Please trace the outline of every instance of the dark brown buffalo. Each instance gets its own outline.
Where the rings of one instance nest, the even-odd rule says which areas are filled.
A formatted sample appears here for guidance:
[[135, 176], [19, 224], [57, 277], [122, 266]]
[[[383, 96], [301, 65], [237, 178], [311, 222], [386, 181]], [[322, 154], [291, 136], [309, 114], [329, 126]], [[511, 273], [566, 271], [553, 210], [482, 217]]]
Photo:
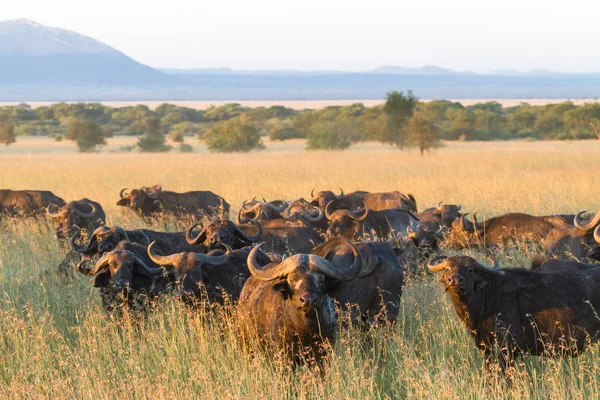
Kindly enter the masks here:
[[390, 209], [403, 209], [415, 213], [417, 212], [416, 200], [412, 194], [406, 195], [397, 191], [377, 193], [371, 193], [364, 191], [356, 191], [345, 195], [342, 189], [340, 195], [336, 195], [331, 191], [322, 191], [314, 195], [314, 190], [311, 194], [312, 199], [311, 203], [324, 211], [326, 206], [331, 203], [334, 210], [341, 209], [356, 210], [367, 204], [370, 209], [374, 211], [380, 211]]
[[[402, 294], [403, 278], [403, 270], [398, 262], [397, 255], [399, 249], [394, 249], [388, 242], [370, 242], [366, 243], [354, 243], [362, 255], [363, 261], [363, 267], [355, 279], [348, 281], [328, 281], [327, 292], [341, 305], [344, 310], [349, 312], [351, 320], [371, 326], [377, 323], [395, 323], [398, 314], [400, 298]], [[325, 258], [338, 268], [342, 269], [351, 264], [355, 257], [354, 250], [346, 239], [338, 237], [330, 239], [326, 242], [314, 248], [310, 253]]]
[[120, 312], [126, 307], [131, 311], [143, 311], [162, 293], [167, 290], [171, 280], [162, 269], [153, 263], [146, 253], [146, 247], [130, 242], [121, 242], [116, 249], [102, 255], [93, 268], [87, 270], [83, 267], [89, 260], [85, 259], [78, 264], [77, 271], [87, 276], [95, 276], [94, 286], [100, 290], [102, 304], [105, 310], [110, 313], [115, 311]]
[[586, 212], [584, 211], [577, 214], [573, 220], [573, 225], [567, 224], [558, 226], [551, 230], [543, 242], [542, 247], [550, 257], [562, 259], [568, 259], [583, 260], [589, 256], [591, 251], [596, 247], [596, 243], [593, 232], [600, 222], [600, 211], [588, 222], [583, 221], [582, 217]]
[[89, 237], [88, 241], [81, 246], [76, 243], [79, 233], [75, 233], [71, 239], [71, 246], [73, 251], [80, 254], [82, 258], [87, 259], [102, 255], [107, 252], [117, 249], [121, 242], [130, 242], [139, 244], [146, 247], [152, 242], [156, 242], [156, 248], [163, 253], [190, 251], [203, 251], [202, 246], [191, 245], [186, 242], [186, 232], [159, 232], [145, 229], [126, 231], [120, 227], [116, 226], [112, 227], [105, 226], [101, 226], [94, 231]]
[[531, 270], [551, 272], [549, 271], [559, 271], [582, 270], [586, 270], [595, 268], [600, 267], [600, 264], [596, 264], [582, 263], [577, 261], [567, 260], [553, 259], [549, 259], [546, 257], [537, 257], [532, 260], [531, 266]]
[[498, 361], [503, 369], [512, 364], [515, 358], [522, 354], [545, 356], [577, 355], [600, 338], [600, 321], [596, 310], [600, 310], [600, 293], [597, 289], [600, 284], [600, 269], [576, 270], [533, 271], [521, 269], [500, 269], [496, 263], [493, 269], [487, 268], [470, 257], [438, 257], [432, 260], [427, 267], [433, 272], [443, 272], [440, 281], [451, 301], [459, 317], [467, 326], [477, 345], [484, 353], [488, 366], [493, 361]]
[[324, 233], [328, 227], [328, 222], [324, 215], [323, 211], [319, 208], [311, 204], [303, 198], [289, 202], [283, 213], [283, 218], [288, 221], [302, 220], [304, 222], [308, 225], [312, 226], [320, 232]]
[[2, 189], [0, 192], [0, 216], [4, 215], [8, 216], [25, 217], [33, 217], [43, 215], [48, 207], [52, 204], [62, 207], [66, 204], [64, 200], [49, 191], [27, 190], [18, 190]]
[[[266, 243], [266, 250], [270, 253], [277, 253], [282, 254], [287, 253], [291, 254], [300, 253], [307, 253], [314, 247], [323, 241], [321, 236], [315, 228], [302, 220], [297, 220], [289, 221], [281, 219], [267, 220], [260, 224], [262, 235], [261, 239]], [[255, 231], [254, 225], [248, 225], [249, 220], [238, 220], [243, 224], [238, 227], [248, 235], [251, 231]]]
[[[155, 263], [174, 275], [174, 279], [179, 285], [179, 293], [182, 300], [187, 303], [193, 304], [204, 296], [211, 302], [225, 303], [238, 300], [243, 286], [250, 275], [247, 265], [247, 259], [251, 249], [250, 247], [234, 250], [226, 245], [227, 253], [220, 250], [213, 250], [207, 254], [192, 252], [184, 252], [162, 256], [153, 252], [154, 242], [148, 248], [148, 254]], [[257, 256], [257, 262], [262, 266], [271, 263], [270, 257], [261, 252]]]
[[282, 219], [282, 212], [287, 208], [287, 201], [279, 200], [269, 202], [265, 201], [257, 201], [255, 197], [251, 202], [244, 201], [239, 211], [236, 222], [240, 225], [240, 221], [255, 220], [261, 222], [273, 219]]
[[76, 201], [71, 201], [62, 207], [52, 204], [47, 207], [47, 215], [53, 220], [57, 237], [60, 239], [70, 238], [77, 230], [85, 230], [89, 233], [93, 232], [96, 228], [105, 224], [106, 216], [102, 206], [98, 203], [86, 198]]
[[394, 235], [407, 236], [409, 228], [417, 228], [419, 224], [419, 220], [411, 212], [401, 209], [397, 209], [378, 211], [370, 211], [369, 207], [365, 205], [365, 208], [356, 212], [348, 210], [342, 210], [330, 211], [332, 203], [329, 203], [325, 210], [326, 217], [330, 221], [327, 231], [327, 236], [330, 237], [340, 235], [351, 240], [360, 240], [366, 236], [372, 241], [376, 239], [380, 239], [384, 240]]
[[198, 224], [193, 224], [186, 232], [186, 240], [189, 245], [203, 245], [206, 251], [222, 248], [223, 244], [227, 245], [234, 249], [240, 249], [246, 246], [251, 246], [262, 237], [262, 231], [261, 226], [256, 220], [249, 220], [250, 224], [254, 225], [255, 229], [254, 235], [248, 235], [242, 231], [234, 222], [227, 220], [219, 220], [208, 223], [194, 238], [193, 231]]
[[125, 189], [121, 190], [120, 195], [121, 199], [117, 203], [118, 206], [126, 207], [130, 208], [139, 215], [145, 218], [153, 218], [165, 215], [173, 215], [179, 217], [188, 217], [194, 219], [198, 219], [205, 215], [221, 215], [228, 216], [230, 206], [223, 198], [209, 191], [194, 191], [183, 193], [179, 193], [168, 191], [163, 191], [161, 185], [156, 185], [151, 187], [143, 187], [139, 189], [134, 189], [127, 193]]
[[261, 243], [251, 251], [248, 257], [247, 266], [252, 276], [246, 282], [242, 290], [238, 307], [238, 319], [242, 337], [248, 343], [255, 343], [257, 338], [263, 349], [275, 355], [282, 355], [291, 362], [300, 363], [306, 359], [319, 362], [327, 352], [327, 346], [335, 342], [337, 323], [334, 301], [328, 294], [327, 287], [330, 280], [349, 281], [355, 278], [362, 268], [362, 259], [357, 248], [353, 246], [354, 258], [349, 267], [338, 268], [325, 259], [316, 255], [300, 254], [289, 257], [279, 264], [273, 263], [263, 267], [257, 261]]
[[449, 242], [455, 246], [462, 247], [473, 245], [491, 246], [516, 244], [529, 242], [538, 245], [543, 241], [554, 228], [567, 225], [567, 221], [560, 217], [555, 215], [545, 216], [533, 216], [528, 214], [518, 213], [511, 213], [491, 218], [479, 223], [474, 215], [474, 223], [469, 222], [464, 214], [453, 224], [453, 228], [450, 232]]
[[428, 208], [420, 213], [416, 214], [421, 224], [425, 226], [430, 231], [438, 231], [441, 227], [452, 228], [452, 224], [462, 216], [460, 212], [462, 208], [461, 204], [457, 205], [443, 204], [441, 201], [436, 207]]

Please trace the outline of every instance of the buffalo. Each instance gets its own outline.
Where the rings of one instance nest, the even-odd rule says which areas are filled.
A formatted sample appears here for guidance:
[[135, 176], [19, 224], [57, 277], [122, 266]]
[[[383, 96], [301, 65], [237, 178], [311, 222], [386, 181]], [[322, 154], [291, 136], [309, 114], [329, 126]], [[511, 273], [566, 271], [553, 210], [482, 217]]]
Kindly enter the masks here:
[[458, 205], [444, 204], [441, 202], [435, 207], [426, 209], [420, 213], [416, 214], [419, 219], [421, 224], [431, 231], [438, 231], [441, 227], [452, 228], [454, 221], [458, 220], [462, 215], [460, 212], [462, 207], [459, 203]]
[[327, 291], [328, 280], [349, 281], [355, 278], [362, 269], [362, 258], [358, 249], [352, 245], [354, 259], [349, 266], [343, 268], [337, 267], [325, 259], [316, 255], [298, 254], [290, 257], [279, 263], [271, 263], [263, 268], [256, 260], [263, 242], [250, 251], [247, 263], [251, 276], [245, 283], [241, 293], [238, 308], [238, 318], [242, 338], [251, 344], [257, 338], [263, 349], [282, 355], [287, 361], [300, 363], [306, 360], [319, 362], [327, 353], [326, 349], [329, 344], [334, 345], [337, 327], [337, 318], [334, 301]]
[[106, 253], [97, 261], [93, 268], [89, 269], [82, 268], [89, 259], [82, 260], [77, 267], [77, 271], [87, 276], [95, 276], [94, 286], [100, 290], [103, 308], [109, 313], [120, 312], [125, 307], [131, 311], [143, 311], [161, 294], [167, 289], [171, 281], [164, 271], [149, 260], [147, 256], [142, 256], [142, 251], [146, 252], [144, 247], [128, 242], [120, 244], [119, 248]]
[[340, 235], [351, 240], [357, 240], [363, 238], [366, 234], [371, 240], [380, 239], [385, 239], [395, 234], [407, 237], [408, 229], [412, 227], [416, 228], [419, 224], [419, 220], [411, 212], [401, 209], [394, 209], [379, 211], [371, 211], [366, 203], [364, 209], [355, 212], [350, 210], [341, 210], [331, 211], [332, 201], [325, 207], [325, 213], [327, 218], [330, 222], [327, 230], [327, 237]]
[[[378, 323], [395, 323], [398, 313], [403, 284], [403, 269], [398, 262], [399, 249], [394, 249], [388, 242], [364, 242], [353, 244], [359, 250], [363, 260], [363, 267], [355, 279], [347, 281], [332, 280], [328, 282], [327, 291], [331, 297], [341, 304], [342, 308], [350, 313], [350, 319], [364, 326], [372, 326]], [[352, 263], [355, 256], [353, 246], [343, 238], [335, 237], [314, 248], [310, 253], [325, 258], [338, 268], [344, 268]]]
[[551, 230], [543, 242], [542, 247], [550, 257], [562, 259], [571, 259], [582, 260], [589, 256], [591, 251], [596, 245], [593, 234], [594, 230], [600, 222], [600, 211], [592, 219], [592, 220], [586, 223], [582, 221], [582, 217], [586, 212], [584, 211], [577, 214], [573, 220], [573, 225], [566, 225], [558, 226]]
[[479, 223], [474, 215], [473, 224], [466, 219], [467, 214], [463, 214], [458, 220], [453, 223], [453, 228], [450, 232], [449, 242], [455, 246], [462, 247], [473, 245], [494, 246], [528, 242], [538, 245], [543, 241], [554, 228], [568, 225], [567, 221], [561, 217], [556, 215], [544, 216], [533, 216], [528, 214], [518, 213], [510, 213], [503, 215], [491, 218]]
[[415, 213], [417, 212], [417, 205], [414, 196], [410, 194], [408, 196], [397, 191], [377, 193], [371, 193], [364, 191], [356, 191], [348, 194], [344, 194], [343, 190], [340, 189], [341, 193], [337, 195], [331, 191], [322, 191], [314, 195], [314, 189], [311, 193], [312, 200], [311, 204], [320, 208], [324, 211], [326, 206], [332, 202], [335, 209], [342, 209], [355, 210], [362, 207], [367, 204], [370, 209], [374, 211], [380, 211], [390, 209], [403, 209]]
[[262, 222], [273, 219], [282, 219], [282, 213], [286, 208], [288, 203], [282, 200], [278, 200], [269, 202], [266, 201], [262, 202], [258, 201], [254, 198], [251, 202], [244, 201], [239, 211], [236, 223], [240, 224], [240, 221], [250, 220], [254, 220]]
[[98, 203], [86, 198], [76, 201], [72, 201], [66, 204], [62, 207], [59, 207], [55, 204], [50, 204], [47, 208], [47, 215], [53, 220], [57, 237], [60, 239], [70, 238], [76, 231], [83, 229], [90, 233], [100, 226], [105, 225], [106, 216], [102, 206]]
[[[250, 275], [247, 265], [247, 259], [251, 249], [247, 247], [242, 249], [233, 250], [225, 244], [226, 252], [214, 250], [207, 254], [192, 252], [183, 252], [164, 256], [156, 254], [153, 250], [154, 242], [148, 248], [148, 255], [155, 263], [174, 275], [175, 281], [179, 283], [179, 294], [184, 303], [193, 304], [205, 295], [208, 302], [216, 302], [223, 304], [229, 301], [238, 301], [243, 286]], [[270, 257], [261, 252], [257, 256], [257, 262], [262, 266], [271, 263]]]
[[34, 217], [42, 215], [51, 204], [62, 207], [66, 204], [64, 200], [49, 191], [29, 190], [18, 190], [2, 189], [0, 192], [0, 216], [3, 214], [7, 216], [24, 217]]
[[260, 224], [253, 219], [248, 222], [256, 227], [256, 233], [252, 235], [245, 234], [234, 222], [227, 220], [218, 220], [208, 223], [194, 238], [193, 231], [199, 224], [195, 224], [188, 228], [185, 235], [187, 243], [191, 245], [203, 245], [206, 251], [218, 249], [224, 244], [228, 245], [234, 249], [238, 249], [252, 245], [262, 237], [262, 229]]
[[503, 371], [514, 362], [515, 358], [523, 354], [538, 356], [548, 356], [577, 355], [600, 338], [600, 320], [596, 312], [600, 309], [600, 293], [596, 290], [600, 282], [600, 269], [562, 269], [548, 270], [500, 269], [496, 262], [492, 268], [487, 268], [472, 258], [459, 256], [447, 257], [440, 256], [431, 260], [428, 265], [430, 272], [444, 272], [439, 280], [449, 297], [460, 319], [466, 324], [478, 347], [483, 351], [488, 368], [495, 361], [499, 363]]
[[183, 193], [179, 193], [168, 191], [163, 191], [162, 186], [157, 184], [151, 187], [143, 187], [139, 189], [134, 189], [127, 193], [127, 189], [122, 189], [120, 193], [120, 199], [117, 203], [118, 206], [127, 207], [131, 209], [145, 219], [152, 219], [160, 216], [171, 215], [178, 217], [188, 217], [194, 220], [198, 220], [204, 215], [214, 216], [217, 215], [228, 216], [230, 205], [221, 197], [209, 191], [194, 191]]

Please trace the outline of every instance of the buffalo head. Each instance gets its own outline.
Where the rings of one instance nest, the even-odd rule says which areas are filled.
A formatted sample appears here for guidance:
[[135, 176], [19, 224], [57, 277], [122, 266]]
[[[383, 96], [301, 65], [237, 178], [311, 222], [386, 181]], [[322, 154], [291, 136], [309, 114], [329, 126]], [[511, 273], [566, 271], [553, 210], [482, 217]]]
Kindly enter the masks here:
[[127, 193], [127, 188], [120, 190], [120, 199], [116, 204], [119, 206], [127, 207], [139, 213], [147, 214], [160, 211], [159, 195], [162, 190], [162, 186], [158, 184], [151, 187], [143, 187], [139, 189], [134, 189]]
[[344, 192], [340, 187], [340, 194], [336, 195], [333, 191], [320, 191], [315, 196], [314, 192], [314, 188], [311, 192], [311, 196], [312, 200], [310, 204], [320, 208], [322, 210], [324, 210], [328, 203], [338, 200], [342, 200], [344, 197]]
[[360, 209], [357, 213], [349, 210], [340, 209], [332, 212], [331, 209], [334, 201], [330, 201], [325, 208], [325, 213], [326, 217], [329, 221], [329, 226], [326, 233], [327, 237], [331, 237], [340, 235], [350, 239], [355, 237], [361, 234], [360, 230], [361, 222], [365, 220], [369, 213], [369, 209], [366, 203], [361, 213]]
[[220, 253], [220, 251], [214, 251], [208, 254], [189, 252], [185, 252], [164, 256], [156, 254], [153, 249], [155, 242], [152, 242], [147, 250], [148, 254], [152, 261], [174, 275], [175, 280], [180, 284], [180, 295], [183, 301], [192, 301], [201, 297], [203, 287], [206, 285], [206, 273], [205, 269], [224, 264], [229, 261], [232, 251], [230, 247], [225, 245], [227, 250], [225, 254], [216, 255], [212, 253]]
[[248, 221], [256, 226], [258, 232], [252, 236], [246, 235], [236, 224], [228, 220], [214, 221], [207, 225], [194, 237], [193, 231], [199, 224], [192, 225], [186, 232], [186, 240], [191, 245], [202, 244], [206, 250], [212, 250], [220, 247], [224, 244], [236, 249], [251, 245], [259, 239], [262, 235], [262, 229], [259, 223], [253, 219]]
[[81, 229], [92, 231], [99, 225], [103, 225], [104, 221], [104, 212], [93, 203], [86, 199], [69, 202], [61, 208], [54, 204], [47, 205], [46, 214], [54, 221], [57, 237], [62, 238], [68, 238]]

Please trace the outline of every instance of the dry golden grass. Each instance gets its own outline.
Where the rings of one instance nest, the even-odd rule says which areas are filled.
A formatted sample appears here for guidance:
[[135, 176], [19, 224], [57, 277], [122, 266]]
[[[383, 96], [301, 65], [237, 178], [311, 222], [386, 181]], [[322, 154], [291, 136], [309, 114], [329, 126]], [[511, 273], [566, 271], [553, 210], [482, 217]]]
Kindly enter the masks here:
[[[343, 332], [330, 363], [322, 373], [301, 368], [296, 373], [261, 356], [252, 358], [241, 349], [235, 337], [235, 321], [218, 311], [215, 319], [203, 312], [195, 314], [166, 298], [145, 322], [117, 324], [106, 319], [99, 306], [99, 297], [88, 278], [79, 275], [68, 281], [45, 273], [56, 266], [65, 252], [57, 244], [50, 228], [32, 221], [0, 225], [0, 397], [5, 398], [318, 398], [440, 398], [550, 399], [600, 398], [600, 353], [597, 346], [579, 358], [559, 360], [524, 358], [510, 381], [484, 373], [482, 358], [433, 277], [408, 283], [404, 292], [399, 321], [394, 331], [376, 330], [372, 345], [360, 346], [358, 331]], [[0, 149], [0, 188], [48, 189], [67, 200], [87, 197], [102, 202], [110, 223], [134, 228], [143, 224], [127, 210], [120, 210], [115, 206], [120, 188], [162, 183], [165, 190], [209, 189], [225, 197], [235, 210], [243, 200], [257, 195], [268, 199], [308, 197], [311, 190], [342, 187], [347, 192], [359, 189], [372, 191], [397, 190], [416, 195], [420, 210], [441, 200], [463, 204], [464, 210], [492, 215], [514, 210], [540, 214], [597, 210], [600, 191], [596, 183], [594, 163], [600, 150], [600, 142], [452, 143], [421, 158], [416, 152], [403, 152], [368, 142], [344, 152], [305, 152], [301, 141], [267, 145], [268, 151], [246, 154], [209, 154], [198, 145], [196, 154], [150, 154], [118, 153], [76, 154], [72, 143], [55, 143], [50, 140], [19, 138], [17, 145]], [[527, 266], [529, 254], [512, 255], [517, 265]], [[129, 139], [113, 139], [108, 147], [114, 149]]]

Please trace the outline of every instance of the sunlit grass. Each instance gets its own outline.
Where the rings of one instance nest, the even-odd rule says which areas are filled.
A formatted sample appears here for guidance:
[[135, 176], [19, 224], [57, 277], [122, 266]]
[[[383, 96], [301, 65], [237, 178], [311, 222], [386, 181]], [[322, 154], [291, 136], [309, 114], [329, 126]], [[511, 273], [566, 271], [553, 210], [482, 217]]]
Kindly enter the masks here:
[[[410, 281], [404, 291], [398, 323], [394, 329], [379, 328], [367, 340], [358, 329], [342, 331], [331, 358], [322, 371], [301, 366], [295, 371], [260, 354], [251, 355], [238, 343], [235, 320], [227, 310], [192, 312], [169, 297], [162, 298], [156, 310], [140, 321], [111, 322], [103, 313], [97, 293], [88, 277], [77, 275], [67, 279], [51, 274], [66, 252], [56, 242], [51, 227], [35, 221], [0, 224], [0, 397], [5, 398], [313, 398], [438, 398], [555, 399], [600, 397], [599, 346], [575, 359], [522, 359], [510, 381], [484, 372], [483, 359], [432, 275]], [[264, 152], [241, 155], [181, 154], [150, 155], [105, 153], [86, 155], [74, 154], [0, 155], [0, 188], [48, 189], [67, 200], [89, 197], [103, 204], [110, 223], [130, 227], [145, 226], [134, 214], [115, 206], [120, 188], [162, 183], [165, 190], [210, 189], [226, 198], [235, 212], [243, 200], [257, 196], [269, 199], [309, 197], [311, 189], [342, 187], [346, 192], [358, 189], [373, 191], [398, 190], [416, 195], [420, 210], [441, 200], [463, 204], [463, 210], [491, 215], [518, 210], [535, 214], [570, 213], [585, 209], [596, 211], [600, 194], [593, 167], [600, 145], [594, 141], [573, 143], [453, 143], [422, 158], [415, 152], [402, 152], [375, 144], [365, 144], [345, 152], [304, 152], [301, 142], [288, 143]], [[501, 264], [526, 267], [532, 254], [505, 250], [497, 255]], [[479, 252], [467, 250], [468, 254], [484, 260]]]

